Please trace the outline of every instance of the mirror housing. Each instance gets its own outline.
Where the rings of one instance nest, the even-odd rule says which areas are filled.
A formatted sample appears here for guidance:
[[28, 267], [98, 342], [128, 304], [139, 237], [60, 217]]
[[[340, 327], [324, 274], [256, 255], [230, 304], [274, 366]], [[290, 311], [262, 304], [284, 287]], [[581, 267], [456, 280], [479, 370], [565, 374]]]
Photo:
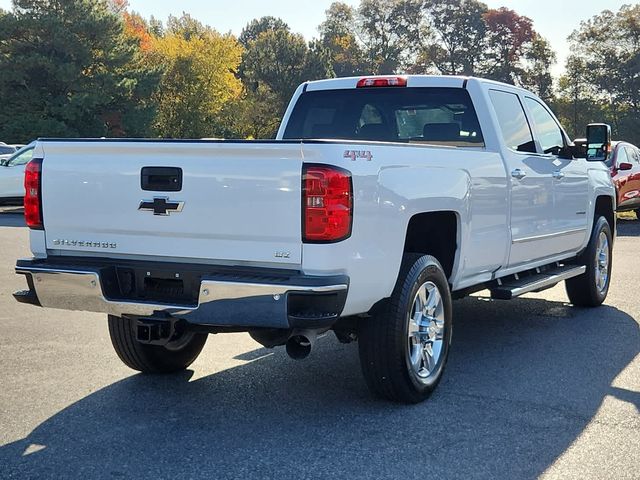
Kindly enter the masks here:
[[571, 150], [572, 158], [586, 158], [587, 155], [586, 138], [577, 138], [573, 140], [573, 145], [569, 147]]
[[586, 143], [587, 151], [586, 159], [589, 161], [605, 161], [609, 158], [611, 151], [611, 128], [609, 125], [600, 123], [596, 123], [587, 125], [587, 139]]
[[633, 165], [631, 163], [623, 162], [618, 165], [618, 170], [623, 171], [627, 171], [632, 169], [633, 167]]

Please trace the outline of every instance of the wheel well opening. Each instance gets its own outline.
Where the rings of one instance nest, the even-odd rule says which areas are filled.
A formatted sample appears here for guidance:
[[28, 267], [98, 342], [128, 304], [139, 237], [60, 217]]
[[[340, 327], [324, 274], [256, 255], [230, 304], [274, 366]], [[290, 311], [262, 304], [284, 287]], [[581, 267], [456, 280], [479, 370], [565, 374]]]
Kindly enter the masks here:
[[408, 226], [404, 249], [404, 253], [414, 253], [427, 254], [436, 257], [441, 264], [447, 277], [450, 278], [453, 269], [457, 247], [457, 215], [453, 212], [430, 212], [418, 214], [412, 217]]
[[613, 233], [615, 226], [615, 214], [613, 202], [612, 198], [607, 196], [600, 196], [596, 198], [595, 213], [595, 220], [600, 216], [604, 216], [608, 222], [611, 229]]

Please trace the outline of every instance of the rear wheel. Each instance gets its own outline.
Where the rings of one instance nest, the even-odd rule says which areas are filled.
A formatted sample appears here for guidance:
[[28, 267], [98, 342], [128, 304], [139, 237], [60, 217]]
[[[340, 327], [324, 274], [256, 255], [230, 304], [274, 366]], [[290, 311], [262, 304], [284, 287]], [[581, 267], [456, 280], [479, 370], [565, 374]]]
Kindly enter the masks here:
[[174, 337], [165, 346], [144, 344], [137, 341], [135, 330], [135, 320], [124, 317], [108, 315], [109, 332], [113, 346], [120, 359], [130, 368], [146, 373], [170, 373], [183, 370], [193, 363], [202, 350], [207, 340], [207, 333], [182, 332]]
[[610, 283], [612, 260], [612, 236], [609, 224], [604, 217], [599, 217], [595, 223], [589, 243], [586, 249], [578, 259], [578, 263], [586, 265], [586, 273], [580, 276], [572, 278], [566, 281], [566, 289], [570, 302], [576, 306], [589, 307], [595, 307], [601, 305], [606, 298]]
[[440, 264], [434, 257], [411, 254], [404, 259], [399, 278], [391, 298], [379, 313], [361, 322], [358, 336], [361, 367], [368, 386], [373, 393], [391, 400], [409, 403], [417, 403], [426, 399], [436, 387], [442, 376], [449, 352], [452, 329], [452, 304], [447, 278]]

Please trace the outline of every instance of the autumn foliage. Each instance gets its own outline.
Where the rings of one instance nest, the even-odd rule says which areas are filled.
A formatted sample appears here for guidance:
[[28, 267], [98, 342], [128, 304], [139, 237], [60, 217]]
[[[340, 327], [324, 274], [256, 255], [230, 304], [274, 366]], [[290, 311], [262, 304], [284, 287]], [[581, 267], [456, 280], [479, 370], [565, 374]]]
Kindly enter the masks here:
[[640, 143], [640, 5], [622, 7], [617, 13], [606, 10], [583, 23], [571, 37], [573, 55], [568, 60], [563, 78], [554, 80], [550, 72], [556, 58], [551, 44], [537, 32], [532, 20], [506, 7], [491, 9], [479, 0], [361, 0], [356, 8], [342, 2], [332, 3], [318, 29], [319, 37], [309, 42], [278, 18], [266, 17], [250, 21], [240, 35], [222, 34], [187, 14], [162, 22], [152, 17], [148, 19], [131, 10], [127, 0], [15, 0], [12, 12], [0, 11], [0, 94], [4, 104], [0, 112], [0, 141], [25, 142], [40, 136], [116, 136], [261, 138], [274, 136], [291, 94], [303, 81], [327, 77], [405, 72], [481, 76], [526, 87], [554, 105], [571, 133], [579, 137], [584, 124], [594, 121], [612, 122], [616, 134]]

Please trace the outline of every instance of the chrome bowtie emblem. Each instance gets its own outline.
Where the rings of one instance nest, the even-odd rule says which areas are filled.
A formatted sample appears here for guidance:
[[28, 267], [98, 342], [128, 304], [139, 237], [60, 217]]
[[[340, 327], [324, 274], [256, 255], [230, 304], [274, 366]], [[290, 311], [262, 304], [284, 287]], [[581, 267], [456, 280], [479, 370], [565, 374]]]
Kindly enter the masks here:
[[172, 201], [165, 197], [154, 197], [154, 200], [145, 200], [141, 201], [138, 210], [145, 211], [151, 211], [154, 215], [167, 216], [173, 213], [177, 213], [182, 211], [184, 206], [184, 202], [178, 201]]

